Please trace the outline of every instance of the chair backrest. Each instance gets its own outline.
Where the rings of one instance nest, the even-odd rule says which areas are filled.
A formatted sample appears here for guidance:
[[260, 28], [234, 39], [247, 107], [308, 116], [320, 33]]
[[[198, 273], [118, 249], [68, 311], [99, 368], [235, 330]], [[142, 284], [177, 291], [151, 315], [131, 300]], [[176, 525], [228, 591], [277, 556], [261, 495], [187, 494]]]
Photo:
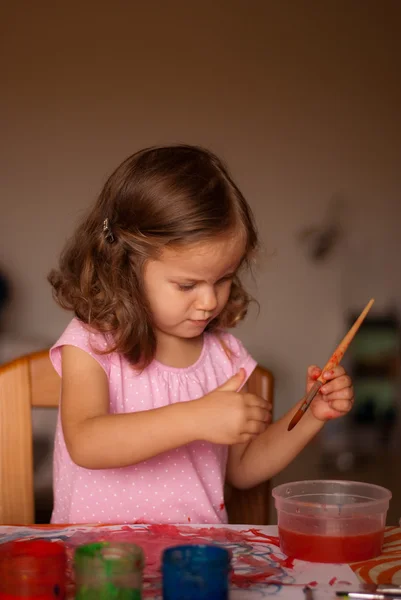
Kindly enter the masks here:
[[[240, 490], [226, 485], [225, 501], [230, 524], [244, 524], [265, 525], [269, 523], [269, 516], [271, 499], [270, 494], [270, 483], [268, 480], [253, 488], [246, 490]], [[247, 383], [248, 391], [270, 401], [273, 406], [274, 384], [274, 379], [272, 373], [267, 369], [257, 366], [249, 378]]]
[[[60, 379], [51, 364], [48, 349], [24, 356], [0, 367], [0, 524], [30, 524], [34, 522], [33, 450], [31, 411], [32, 407], [58, 407], [60, 391]], [[267, 483], [250, 490], [237, 490], [229, 487], [229, 497], [226, 501], [230, 522], [237, 523], [263, 524], [268, 522], [269, 487]], [[271, 372], [257, 366], [248, 381], [248, 390], [270, 400], [273, 396], [273, 378]]]
[[34, 522], [33, 453], [31, 407], [57, 407], [59, 402], [60, 379], [50, 363], [48, 349], [18, 358], [7, 364], [0, 366], [0, 524], [28, 524]]

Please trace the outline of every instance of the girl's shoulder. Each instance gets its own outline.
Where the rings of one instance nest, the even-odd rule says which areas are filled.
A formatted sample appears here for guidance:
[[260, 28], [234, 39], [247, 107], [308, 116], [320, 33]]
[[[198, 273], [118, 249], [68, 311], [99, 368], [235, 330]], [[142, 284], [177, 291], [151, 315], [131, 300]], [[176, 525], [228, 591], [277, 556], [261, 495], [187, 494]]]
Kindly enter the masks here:
[[108, 375], [109, 371], [110, 353], [106, 353], [108, 344], [106, 336], [99, 332], [94, 330], [77, 318], [73, 318], [54, 345], [50, 348], [50, 358], [55, 369], [60, 376], [62, 375], [61, 356], [61, 350], [63, 346], [68, 345], [77, 347], [90, 354], [102, 367]]
[[244, 368], [250, 372], [255, 368], [256, 362], [245, 347], [241, 340], [229, 332], [223, 331], [206, 333], [206, 340], [209, 350], [216, 362], [224, 360], [224, 362], [228, 360], [232, 366], [233, 374], [236, 373], [239, 368]]

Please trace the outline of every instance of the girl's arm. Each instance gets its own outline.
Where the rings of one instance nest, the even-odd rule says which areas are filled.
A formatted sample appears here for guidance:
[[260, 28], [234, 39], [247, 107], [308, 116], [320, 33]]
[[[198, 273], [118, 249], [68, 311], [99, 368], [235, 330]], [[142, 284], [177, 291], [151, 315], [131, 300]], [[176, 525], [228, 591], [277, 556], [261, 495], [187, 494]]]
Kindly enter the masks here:
[[193, 414], [194, 408], [191, 402], [183, 402], [152, 410], [126, 414], [109, 415], [109, 393], [107, 376], [97, 361], [86, 352], [76, 347], [66, 345], [62, 349], [62, 360], [61, 419], [66, 446], [73, 461], [80, 466], [90, 469], [102, 469], [123, 467], [137, 463], [161, 453], [191, 442], [197, 439], [196, 419]]
[[[321, 429], [327, 420], [339, 417], [347, 413], [352, 407], [354, 394], [351, 379], [345, 372], [343, 367], [338, 366], [329, 372], [323, 373], [326, 381], [313, 401], [310, 407], [293, 430], [288, 431], [288, 425], [302, 403], [302, 400], [282, 418], [274, 424], [268, 426], [265, 431], [247, 444], [238, 444], [230, 448], [227, 470], [227, 476], [231, 484], [238, 488], [249, 488], [271, 478], [287, 466]], [[322, 371], [314, 365], [308, 368], [307, 381], [308, 391]]]
[[313, 438], [323, 427], [324, 422], [316, 419], [310, 410], [306, 413], [294, 429], [289, 433], [287, 429], [292, 418], [302, 403], [302, 399], [294, 408], [278, 421], [268, 426], [265, 432], [247, 444], [238, 444], [230, 447], [227, 469], [227, 478], [234, 487], [241, 489], [250, 488], [273, 477], [287, 466]]

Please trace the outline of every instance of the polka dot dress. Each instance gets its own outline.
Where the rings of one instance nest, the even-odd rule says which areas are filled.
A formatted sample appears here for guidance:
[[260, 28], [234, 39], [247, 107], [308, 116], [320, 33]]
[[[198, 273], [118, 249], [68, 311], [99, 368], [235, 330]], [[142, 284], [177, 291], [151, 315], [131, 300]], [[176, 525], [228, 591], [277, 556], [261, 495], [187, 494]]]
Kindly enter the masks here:
[[[52, 523], [131, 523], [137, 521], [149, 523], [227, 523], [227, 515], [224, 507], [223, 490], [228, 450], [226, 446], [198, 441], [154, 457], [138, 464], [122, 468], [99, 470], [90, 470], [77, 466], [71, 459], [66, 447], [59, 416], [56, 432], [53, 469], [54, 501]], [[106, 346], [106, 338], [101, 334], [91, 332], [77, 319], [73, 319], [50, 352], [52, 363], [61, 377], [61, 346], [73, 345], [89, 353], [105, 370], [109, 380], [110, 414], [128, 413], [156, 408], [199, 398], [222, 384], [242, 367], [246, 370], [247, 378], [257, 364], [239, 341], [229, 333], [220, 334], [220, 338], [233, 355], [229, 360], [219, 339], [213, 334], [205, 333], [202, 352], [197, 362], [187, 368], [168, 367], [155, 360], [141, 373], [136, 372], [122, 356], [116, 353], [99, 354]]]

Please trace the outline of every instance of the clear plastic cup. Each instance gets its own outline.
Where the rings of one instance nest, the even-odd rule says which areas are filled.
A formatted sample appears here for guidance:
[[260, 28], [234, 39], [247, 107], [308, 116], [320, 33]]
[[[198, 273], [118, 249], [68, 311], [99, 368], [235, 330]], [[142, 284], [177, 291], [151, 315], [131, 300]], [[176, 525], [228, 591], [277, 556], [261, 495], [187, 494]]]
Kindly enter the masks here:
[[336, 563], [347, 563], [368, 560], [381, 554], [387, 513], [392, 493], [384, 487], [362, 482], [327, 480], [308, 480], [279, 485], [272, 490], [278, 517], [279, 536], [281, 549], [288, 556], [313, 562]]

